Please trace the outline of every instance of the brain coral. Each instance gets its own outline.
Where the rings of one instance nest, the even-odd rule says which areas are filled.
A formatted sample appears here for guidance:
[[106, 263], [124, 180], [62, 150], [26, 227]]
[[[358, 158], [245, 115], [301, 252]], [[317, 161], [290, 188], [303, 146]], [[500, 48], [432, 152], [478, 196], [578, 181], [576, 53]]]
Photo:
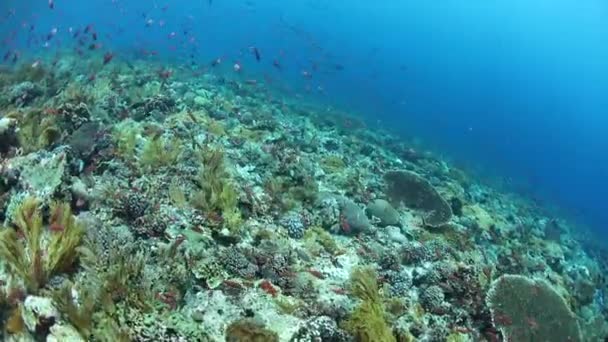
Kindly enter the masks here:
[[492, 314], [492, 318], [496, 327], [500, 329], [506, 341], [521, 342], [538, 342], [561, 341], [578, 342], [582, 340], [578, 323], [576, 318], [567, 305], [564, 299], [544, 280], [536, 280], [520, 275], [503, 275], [494, 281], [488, 293], [487, 302]]
[[415, 173], [404, 170], [394, 170], [385, 173], [384, 178], [386, 185], [386, 191], [389, 198], [395, 206], [402, 202], [407, 207], [413, 209], [422, 211], [424, 214], [424, 220], [426, 225], [436, 227], [448, 222], [452, 216], [451, 207], [432, 186], [429, 182]]

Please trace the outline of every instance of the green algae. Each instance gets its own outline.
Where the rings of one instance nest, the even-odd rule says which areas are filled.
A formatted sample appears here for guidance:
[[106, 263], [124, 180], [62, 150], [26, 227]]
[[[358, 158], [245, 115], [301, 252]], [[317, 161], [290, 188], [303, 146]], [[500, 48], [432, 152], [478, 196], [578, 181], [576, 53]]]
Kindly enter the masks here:
[[359, 305], [352, 313], [348, 319], [344, 324], [345, 329], [355, 336], [358, 341], [367, 342], [392, 342], [396, 341], [391, 329], [386, 320], [386, 313], [382, 297], [379, 291], [376, 272], [370, 268], [356, 268], [351, 275], [350, 284], [350, 292], [362, 301]]
[[176, 164], [183, 150], [180, 139], [164, 139], [159, 135], [155, 135], [148, 139], [147, 139], [143, 146], [141, 154], [139, 157], [139, 162], [141, 167], [150, 169], [151, 168], [167, 167]]
[[138, 123], [132, 120], [125, 120], [116, 125], [112, 133], [112, 137], [116, 147], [117, 154], [126, 160], [135, 160], [138, 137], [141, 133], [142, 130]]
[[9, 228], [4, 228], [0, 233], [0, 254], [7, 265], [23, 282], [30, 293], [36, 293], [45, 286], [51, 277], [70, 269], [78, 257], [77, 249], [81, 243], [84, 232], [84, 227], [77, 223], [71, 212], [69, 205], [64, 203], [52, 203], [50, 210], [51, 214], [48, 226], [50, 230], [45, 233], [42, 212], [38, 202], [34, 197], [29, 197], [17, 208], [13, 222], [24, 239], [20, 239], [16, 230]]
[[56, 307], [59, 311], [76, 329], [83, 338], [88, 338], [92, 333], [94, 322], [94, 315], [98, 309], [98, 289], [91, 286], [82, 286], [77, 289], [78, 297], [78, 304], [73, 297], [72, 292], [74, 288], [74, 284], [69, 281], [65, 281], [59, 288], [52, 291], [51, 296]]
[[[85, 245], [80, 248], [82, 266], [86, 272], [86, 276], [78, 279], [75, 283], [66, 282], [59, 288], [53, 291], [51, 295], [59, 311], [77, 330], [86, 339], [93, 336], [95, 341], [128, 341], [133, 339], [128, 334], [137, 324], [151, 336], [163, 332], [163, 327], [153, 324], [146, 324], [143, 320], [154, 322], [166, 321], [179, 304], [181, 296], [192, 284], [188, 279], [188, 272], [183, 264], [185, 259], [183, 254], [168, 247], [160, 250], [156, 254], [140, 251], [138, 246], [130, 240], [123, 241], [113, 240], [110, 244], [96, 240], [93, 235], [85, 240]], [[176, 331], [184, 327], [187, 321], [175, 327]], [[73, 293], [77, 293], [78, 300], [76, 303]], [[152, 268], [157, 271], [151, 273]]]
[[342, 158], [336, 155], [329, 155], [321, 160], [320, 165], [323, 170], [328, 173], [337, 173], [341, 172], [346, 168], [346, 164]]
[[59, 141], [61, 137], [61, 130], [57, 122], [57, 118], [52, 115], [46, 114], [39, 110], [33, 110], [22, 113], [16, 112], [12, 115], [16, 120], [17, 118], [18, 126], [17, 137], [19, 142], [19, 146], [27, 153], [44, 149]]
[[169, 186], [168, 193], [169, 198], [173, 204], [177, 207], [182, 208], [186, 207], [188, 204], [188, 200], [186, 195], [184, 191], [180, 185], [177, 179], [173, 179]]
[[207, 122], [206, 127], [208, 132], [216, 136], [221, 137], [226, 135], [226, 131], [223, 124], [217, 120], [209, 119]]
[[190, 200], [193, 207], [200, 210], [208, 215], [221, 215], [227, 226], [231, 229], [236, 229], [241, 222], [241, 215], [237, 207], [238, 201], [238, 194], [224, 163], [224, 152], [220, 149], [206, 149], [201, 153], [200, 158], [203, 164], [195, 182], [199, 189], [193, 195]]
[[[313, 226], [306, 230], [304, 235], [304, 239], [307, 243], [308, 251], [314, 251], [314, 244], [320, 245], [323, 249], [323, 250], [332, 255], [335, 255], [339, 254], [340, 250], [334, 238], [325, 230], [319, 226]], [[317, 252], [312, 254], [318, 254]]]
[[319, 192], [318, 184], [311, 178], [306, 178], [303, 182], [303, 184], [290, 187], [288, 193], [289, 197], [288, 200], [291, 199], [297, 201], [297, 202], [312, 203], [317, 199]]

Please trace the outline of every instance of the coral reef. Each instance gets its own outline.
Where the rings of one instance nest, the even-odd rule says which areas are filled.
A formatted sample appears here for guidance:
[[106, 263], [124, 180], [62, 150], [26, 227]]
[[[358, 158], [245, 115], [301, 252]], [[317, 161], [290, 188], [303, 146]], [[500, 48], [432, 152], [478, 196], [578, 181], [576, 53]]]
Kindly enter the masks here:
[[193, 72], [175, 63], [170, 70], [153, 60], [115, 59], [91, 78], [83, 77], [99, 62], [66, 53], [52, 63], [18, 63], [0, 73], [0, 203], [0, 339], [8, 341], [337, 341], [485, 341], [604, 340], [608, 335], [608, 289], [606, 280], [608, 248], [586, 230], [532, 200], [485, 183], [429, 151], [412, 137], [398, 137], [347, 113], [300, 98], [284, 97], [268, 84], [246, 85], [240, 80], [224, 78], [210, 69]]

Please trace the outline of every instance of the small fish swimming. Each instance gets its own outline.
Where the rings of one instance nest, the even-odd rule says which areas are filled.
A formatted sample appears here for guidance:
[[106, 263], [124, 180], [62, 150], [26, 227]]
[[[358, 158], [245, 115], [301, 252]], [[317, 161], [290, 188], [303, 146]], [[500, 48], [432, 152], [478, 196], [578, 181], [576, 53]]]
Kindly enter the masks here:
[[104, 54], [103, 61], [103, 65], [106, 65], [113, 59], [114, 55], [113, 53], [109, 52], [108, 52]]
[[211, 62], [211, 66], [213, 67], [216, 67], [217, 65], [221, 64], [222, 61], [221, 57], [219, 57], [215, 59]]
[[54, 0], [49, 0], [48, 3], [49, 8], [52, 10], [56, 7], [55, 6]]
[[279, 70], [282, 70], [282, 67], [280, 63], [276, 58], [274, 61], [273, 59], [273, 67], [274, 67]]
[[49, 33], [50, 34], [47, 34], [46, 40], [48, 41], [50, 40], [57, 34], [58, 30], [55, 26]]
[[259, 51], [256, 46], [251, 46], [253, 47], [250, 47], [251, 52], [254, 54], [255, 58], [259, 63], [261, 59], [261, 56]]

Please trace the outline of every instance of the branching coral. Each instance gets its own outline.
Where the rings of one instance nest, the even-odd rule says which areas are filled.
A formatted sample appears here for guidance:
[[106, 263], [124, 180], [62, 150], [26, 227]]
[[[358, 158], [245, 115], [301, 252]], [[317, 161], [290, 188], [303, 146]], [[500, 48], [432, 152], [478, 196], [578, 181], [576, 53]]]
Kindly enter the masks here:
[[68, 270], [74, 263], [78, 256], [77, 249], [81, 242], [85, 229], [73, 218], [69, 204], [53, 203], [50, 210], [51, 214], [47, 231], [44, 231], [43, 219], [38, 201], [31, 197], [25, 199], [21, 206], [17, 208], [13, 222], [18, 229], [5, 228], [0, 233], [0, 254], [12, 272], [21, 279], [30, 293], [35, 293], [46, 285], [51, 276]]
[[377, 278], [375, 271], [369, 268], [360, 268], [353, 271], [351, 275], [351, 283], [350, 290], [352, 294], [362, 300], [361, 304], [355, 309], [348, 320], [345, 324], [345, 329], [355, 336], [357, 341], [368, 342], [374, 342], [378, 341], [387, 342], [394, 342], [395, 338], [392, 333], [391, 329], [387, 323], [385, 317], [386, 313], [378, 287]]

